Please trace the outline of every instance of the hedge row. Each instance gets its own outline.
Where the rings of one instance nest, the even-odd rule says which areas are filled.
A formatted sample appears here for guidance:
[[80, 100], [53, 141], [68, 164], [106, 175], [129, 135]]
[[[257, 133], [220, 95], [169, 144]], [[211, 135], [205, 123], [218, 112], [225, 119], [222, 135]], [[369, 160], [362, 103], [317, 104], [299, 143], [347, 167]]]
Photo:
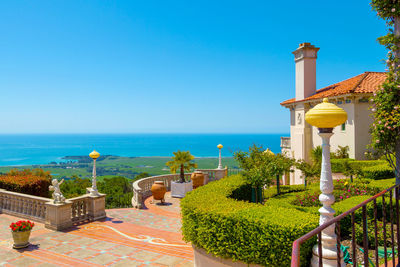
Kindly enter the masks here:
[[[264, 205], [251, 203], [242, 200], [250, 199], [250, 187], [239, 174], [206, 185], [191, 192], [181, 201], [182, 215], [182, 228], [184, 239], [203, 249], [219, 257], [267, 266], [290, 266], [292, 242], [316, 227], [318, 227], [319, 207], [304, 207], [293, 204], [298, 194], [317, 190], [318, 185], [311, 185], [305, 190], [303, 185], [281, 187], [281, 195], [275, 196], [276, 186], [264, 191], [267, 200]], [[346, 211], [365, 200], [371, 197], [371, 195], [363, 195], [346, 199], [333, 205], [337, 215]], [[364, 179], [363, 183], [372, 194], [394, 185], [394, 179], [376, 181]], [[317, 239], [313, 238], [301, 246], [301, 263], [307, 263], [311, 254], [311, 250]], [[342, 236], [349, 236], [351, 228], [351, 217], [348, 216], [341, 221]], [[382, 201], [380, 197], [377, 201], [378, 218], [382, 219]], [[372, 203], [367, 206], [367, 214], [372, 218], [374, 210]], [[361, 209], [355, 213], [357, 222], [361, 222]], [[387, 216], [389, 216], [389, 201], [386, 201]]]
[[15, 192], [27, 194], [44, 197], [49, 197], [50, 173], [44, 171], [40, 169], [35, 169], [33, 170], [24, 170], [20, 171], [16, 170], [12, 170], [6, 174], [0, 175], [0, 188]]
[[[210, 183], [191, 192], [181, 201], [182, 217], [182, 228], [184, 239], [191, 242], [196, 246], [204, 249], [208, 252], [220, 257], [268, 266], [290, 266], [291, 250], [293, 241], [315, 228], [318, 224], [318, 214], [301, 211], [293, 207], [288, 207], [272, 202], [267, 205], [256, 204], [229, 198], [233, 193], [244, 198], [248, 190], [237, 190], [243, 187], [248, 188], [243, 179], [240, 175], [234, 175], [215, 182]], [[301, 256], [303, 262], [307, 262], [307, 258], [311, 255], [311, 250], [316, 239], [312, 239], [302, 245]]]
[[348, 162], [351, 167], [356, 168], [361, 170], [362, 177], [375, 180], [386, 179], [394, 177], [394, 172], [392, 168], [388, 164], [385, 160], [369, 160], [357, 161], [353, 159], [331, 159], [331, 164], [332, 172], [337, 173], [344, 173], [344, 162]]

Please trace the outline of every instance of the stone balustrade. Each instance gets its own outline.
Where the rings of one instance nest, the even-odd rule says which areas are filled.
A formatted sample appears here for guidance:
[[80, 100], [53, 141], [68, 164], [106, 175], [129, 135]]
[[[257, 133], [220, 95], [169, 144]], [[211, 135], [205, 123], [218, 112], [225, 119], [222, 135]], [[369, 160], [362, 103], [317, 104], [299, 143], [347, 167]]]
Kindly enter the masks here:
[[72, 204], [71, 205], [71, 213], [72, 211], [71, 218], [72, 222], [80, 222], [85, 221], [89, 219], [89, 203], [90, 199], [88, 195], [85, 195], [74, 198], [68, 199]]
[[[171, 181], [175, 181], [179, 180], [179, 173], [175, 174], [170, 174], [154, 176], [143, 178], [138, 180], [133, 183], [133, 189], [132, 206], [139, 209], [143, 208], [144, 200], [148, 197], [152, 195], [151, 191], [151, 187], [155, 181], [163, 181], [165, 186], [166, 186], [168, 191], [172, 190], [171, 189]], [[205, 175], [205, 179], [206, 183], [210, 181], [218, 180], [224, 177], [227, 173], [227, 169], [198, 169], [195, 171], [202, 171]], [[192, 173], [185, 173], [185, 179], [188, 181]]]
[[79, 197], [68, 199], [63, 203], [54, 203], [53, 199], [24, 194], [0, 189], [0, 213], [8, 214], [14, 216], [43, 223], [44, 223], [46, 228], [57, 230], [62, 230], [71, 227], [74, 223], [78, 223], [89, 220], [98, 220], [106, 217], [105, 210], [105, 194], [99, 194], [99, 196], [91, 196], [87, 194]]
[[42, 197], [35, 196], [14, 192], [8, 191], [0, 188], [0, 213], [3, 213], [19, 217], [44, 223], [46, 218], [46, 203], [52, 200], [51, 199]]

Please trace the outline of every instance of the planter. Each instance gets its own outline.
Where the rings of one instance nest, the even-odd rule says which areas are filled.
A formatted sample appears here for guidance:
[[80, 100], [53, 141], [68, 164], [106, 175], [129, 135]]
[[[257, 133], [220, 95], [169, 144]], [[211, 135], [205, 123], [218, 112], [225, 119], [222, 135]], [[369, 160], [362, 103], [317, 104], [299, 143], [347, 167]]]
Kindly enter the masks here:
[[153, 197], [154, 200], [160, 200], [163, 204], [164, 202], [164, 196], [167, 190], [165, 186], [163, 181], [155, 181], [152, 186], [151, 189], [151, 190]]
[[186, 194], [187, 192], [192, 191], [193, 187], [192, 181], [183, 183], [172, 181], [171, 184], [171, 196], [174, 197], [183, 198]]
[[196, 171], [191, 175], [191, 179], [193, 183], [193, 189], [195, 189], [200, 186], [204, 185], [205, 179], [205, 178], [204, 174], [200, 171]]
[[29, 247], [29, 239], [31, 231], [31, 230], [28, 231], [22, 231], [14, 232], [12, 231], [13, 240], [14, 240], [13, 248], [17, 249]]

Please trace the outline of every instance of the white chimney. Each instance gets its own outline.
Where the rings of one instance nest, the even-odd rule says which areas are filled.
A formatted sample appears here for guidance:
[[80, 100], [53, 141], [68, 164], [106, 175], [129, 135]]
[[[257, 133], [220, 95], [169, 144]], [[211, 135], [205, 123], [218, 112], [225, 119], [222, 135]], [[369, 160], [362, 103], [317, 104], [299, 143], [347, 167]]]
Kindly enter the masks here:
[[295, 81], [296, 97], [296, 101], [301, 100], [315, 94], [316, 90], [316, 66], [317, 52], [320, 49], [309, 43], [301, 43], [297, 49], [293, 53], [295, 56]]

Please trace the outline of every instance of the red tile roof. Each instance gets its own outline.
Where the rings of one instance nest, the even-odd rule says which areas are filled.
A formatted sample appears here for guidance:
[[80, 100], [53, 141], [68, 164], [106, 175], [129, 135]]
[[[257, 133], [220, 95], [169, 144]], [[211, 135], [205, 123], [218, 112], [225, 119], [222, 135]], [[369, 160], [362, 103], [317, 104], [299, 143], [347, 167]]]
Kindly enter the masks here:
[[302, 100], [297, 101], [293, 98], [285, 101], [280, 104], [282, 105], [291, 104], [297, 102], [302, 102], [310, 100], [320, 99], [326, 97], [330, 97], [348, 94], [355, 94], [372, 93], [379, 89], [380, 85], [385, 81], [386, 77], [386, 72], [366, 72], [356, 76], [338, 83], [331, 85], [321, 89], [317, 90], [315, 94]]

